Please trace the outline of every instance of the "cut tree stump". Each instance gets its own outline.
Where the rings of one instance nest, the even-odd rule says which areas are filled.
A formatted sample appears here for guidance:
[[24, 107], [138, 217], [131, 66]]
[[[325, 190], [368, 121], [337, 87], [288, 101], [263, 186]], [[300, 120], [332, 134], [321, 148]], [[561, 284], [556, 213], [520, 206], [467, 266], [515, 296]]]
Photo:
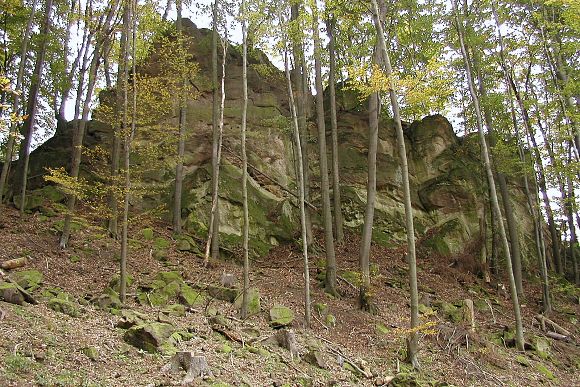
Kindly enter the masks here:
[[292, 360], [294, 357], [299, 355], [298, 348], [297, 339], [296, 341], [296, 336], [293, 330], [281, 329], [274, 335], [274, 339], [279, 346], [286, 349], [290, 352]]
[[175, 354], [170, 361], [172, 373], [176, 373], [181, 370], [185, 370], [186, 374], [182, 382], [183, 385], [187, 385], [193, 383], [196, 378], [201, 377], [208, 377], [213, 376], [206, 359], [204, 355], [197, 355], [191, 351], [182, 351]]

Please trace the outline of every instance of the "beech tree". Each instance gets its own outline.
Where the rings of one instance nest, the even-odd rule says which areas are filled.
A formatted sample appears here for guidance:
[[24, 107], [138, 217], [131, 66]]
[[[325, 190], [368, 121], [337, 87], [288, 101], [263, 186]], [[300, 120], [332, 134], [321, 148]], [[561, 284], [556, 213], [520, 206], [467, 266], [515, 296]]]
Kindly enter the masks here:
[[41, 41], [37, 53], [35, 65], [31, 80], [30, 88], [27, 101], [26, 114], [27, 118], [24, 121], [23, 131], [24, 141], [20, 150], [19, 157], [19, 184], [17, 185], [20, 189], [20, 213], [24, 214], [26, 203], [26, 195], [28, 175], [29, 160], [31, 149], [31, 145], [34, 132], [35, 124], [38, 108], [41, 79], [47, 47], [48, 40], [48, 36], [51, 26], [51, 16], [53, 9], [53, 4], [52, 0], [46, 0], [43, 13], [43, 21], [41, 29]]
[[523, 332], [520, 305], [510, 255], [510, 249], [509, 244], [501, 215], [492, 168], [490, 161], [488, 146], [483, 128], [483, 120], [478, 96], [476, 93], [471, 70], [471, 66], [468, 59], [463, 34], [463, 27], [457, 7], [456, 0], [453, 0], [452, 4], [461, 52], [463, 57], [467, 81], [475, 112], [480, 144], [482, 160], [486, 171], [490, 194], [492, 209], [498, 219], [498, 226], [499, 232], [506, 258], [506, 263], [512, 300], [514, 311], [516, 335], [516, 346], [520, 352], [524, 350]]

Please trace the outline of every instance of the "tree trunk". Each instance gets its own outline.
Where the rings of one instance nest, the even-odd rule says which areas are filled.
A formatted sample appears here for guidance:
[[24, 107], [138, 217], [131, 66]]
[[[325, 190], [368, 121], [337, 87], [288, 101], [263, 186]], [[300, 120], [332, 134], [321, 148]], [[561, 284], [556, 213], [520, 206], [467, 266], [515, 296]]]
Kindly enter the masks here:
[[[496, 175], [501, 194], [508, 230], [510, 244], [510, 248], [512, 264], [516, 285], [516, 289], [519, 297], [523, 298], [522, 270], [521, 263], [521, 257], [519, 241], [519, 236], [517, 230], [517, 226], [512, 204], [510, 200], [510, 194], [508, 189], [506, 176], [501, 172], [497, 172]], [[483, 117], [485, 125], [488, 129], [488, 134], [491, 150], [495, 147], [497, 139], [495, 133], [491, 112], [485, 103], [483, 106]], [[477, 74], [479, 90], [481, 98], [485, 101], [487, 98], [487, 91], [484, 83], [478, 56], [473, 54], [473, 61], [474, 69]]]
[[[409, 181], [409, 175], [405, 143], [397, 97], [394, 85], [390, 84], [389, 93], [397, 136], [399, 155], [402, 173], [402, 178], [404, 198], [408, 251], [409, 276], [410, 290], [411, 322], [411, 332], [407, 340], [407, 360], [411, 363], [414, 368], [419, 368], [418, 353], [418, 333], [412, 330], [420, 325], [418, 309], [418, 295], [415, 242], [413, 214]], [[372, 0], [374, 11], [374, 22], [378, 37], [378, 40], [383, 52], [383, 58], [387, 77], [392, 80], [392, 69], [384, 34], [378, 6], [376, 0]]]
[[118, 65], [116, 91], [116, 99], [117, 105], [115, 108], [115, 118], [116, 118], [112, 141], [111, 161], [110, 172], [110, 182], [109, 205], [111, 213], [108, 224], [109, 235], [114, 238], [118, 238], [118, 205], [117, 188], [119, 183], [118, 178], [119, 174], [121, 146], [121, 137], [126, 129], [127, 122], [122, 119], [124, 113], [120, 111], [120, 107], [124, 105], [124, 99], [125, 87], [124, 83], [128, 81], [125, 75], [125, 67], [128, 63], [128, 35], [130, 28], [130, 6], [129, 1], [125, 0], [123, 11], [123, 26], [120, 38], [120, 47]]
[[[296, 107], [300, 136], [300, 141], [302, 158], [305, 195], [305, 201], [310, 202], [310, 180], [308, 150], [308, 131], [306, 115], [307, 112], [306, 103], [307, 96], [309, 92], [307, 70], [305, 62], [304, 49], [304, 45], [302, 29], [299, 29], [299, 36], [293, 38], [293, 56], [295, 60], [295, 74], [294, 81], [296, 92]], [[311, 216], [308, 205], [305, 209], [307, 236], [309, 245], [313, 243], [313, 238]], [[296, 23], [301, 23], [300, 16], [302, 1], [298, 1], [291, 5], [291, 20]]]
[[[73, 152], [71, 166], [70, 176], [76, 180], [78, 179], [80, 168], [84, 135], [88, 121], [88, 117], [90, 110], [90, 105], [97, 79], [99, 63], [104, 40], [109, 33], [112, 19], [116, 12], [119, 0], [117, 0], [108, 9], [106, 18], [100, 29], [100, 36], [97, 37], [89, 71], [89, 75], [85, 100], [83, 107], [82, 118], [78, 125], [78, 129], [75, 133], [73, 139]], [[70, 235], [72, 218], [75, 209], [76, 201], [76, 196], [74, 193], [67, 196], [67, 211], [60, 240], [60, 247], [64, 250], [67, 246]]]
[[321, 67], [321, 44], [319, 36], [318, 11], [318, 7], [314, 1], [311, 2], [312, 16], [312, 23], [314, 46], [315, 74], [316, 92], [316, 107], [318, 132], [319, 152], [321, 183], [321, 190], [323, 217], [323, 222], [325, 239], [326, 261], [326, 272], [325, 291], [333, 295], [337, 295], [336, 284], [337, 270], [334, 243], [332, 217], [330, 201], [328, 168], [326, 138], [325, 117], [323, 94], [323, 89]]
[[[359, 296], [360, 309], [373, 313], [377, 312], [373, 305], [370, 291], [370, 250], [371, 246], [376, 196], [376, 178], [377, 166], [376, 161], [378, 142], [378, 133], [380, 102], [379, 93], [375, 92], [370, 95], [369, 100], [369, 136], [368, 159], [367, 201], [366, 206], [359, 259], [361, 272], [361, 280]], [[378, 43], [375, 48], [374, 61], [377, 64], [381, 64]]]
[[303, 254], [304, 276], [304, 289], [305, 327], [309, 329], [311, 322], [311, 306], [310, 288], [309, 267], [308, 248], [307, 219], [305, 201], [305, 178], [300, 129], [296, 105], [294, 98], [288, 60], [288, 50], [285, 43], [284, 57], [285, 69], [290, 107], [292, 115], [293, 130], [295, 146], [297, 154], [298, 174], [299, 203], [301, 224], [301, 235]]
[[[31, 6], [31, 11], [22, 40], [20, 54], [20, 60], [15, 90], [20, 91], [23, 85], [24, 73], [26, 65], [28, 53], [28, 45], [34, 20], [35, 11], [36, 11], [37, 0], [34, 0]], [[6, 147], [6, 158], [4, 162], [0, 176], [0, 204], [2, 203], [7, 182], [9, 169], [13, 158], [13, 152], [15, 145], [15, 140], [18, 134], [18, 125], [14, 123], [11, 126], [8, 136]], [[15, 94], [13, 98], [12, 112], [15, 114], [19, 114], [20, 106], [20, 94]]]
[[471, 68], [467, 56], [463, 35], [463, 27], [457, 9], [456, 0], [452, 0], [452, 4], [455, 15], [455, 19], [459, 40], [461, 50], [464, 62], [467, 80], [475, 111], [476, 119], [479, 135], [482, 157], [487, 175], [488, 183], [490, 188], [492, 207], [497, 216], [500, 236], [506, 257], [507, 271], [510, 287], [511, 296], [513, 304], [516, 329], [516, 346], [518, 350], [523, 351], [524, 347], [523, 331], [520, 306], [510, 256], [510, 249], [501, 215], [489, 154], [488, 148], [483, 129], [483, 122], [482, 115], [471, 72]]
[[248, 201], [248, 191], [247, 187], [248, 173], [246, 145], [247, 106], [248, 102], [247, 77], [247, 36], [246, 5], [245, 0], [242, 0], [241, 7], [242, 35], [242, 81], [243, 99], [242, 112], [241, 135], [242, 171], [242, 190], [243, 212], [243, 291], [241, 314], [242, 319], [248, 318], [248, 305], [249, 301], [248, 296], [250, 283], [249, 274], [249, 224]]
[[[213, 249], [218, 245], [212, 243], [215, 241], [215, 234], [219, 232], [219, 228], [215, 227], [219, 225], [219, 209], [218, 205], [219, 177], [221, 159], [224, 121], [225, 91], [225, 86], [227, 46], [227, 34], [222, 42], [222, 59], [221, 96], [221, 100], [219, 108], [219, 112], [217, 140], [217, 153], [215, 174], [213, 178], [215, 185], [214, 195], [213, 193], [210, 218], [208, 239], [206, 247], [204, 262], [206, 266], [209, 264], [210, 248], [211, 246], [212, 252], [212, 259], [216, 259], [219, 257], [219, 247], [217, 253], [215, 253]], [[213, 258], [214, 253], [217, 254], [215, 258]]]
[[45, 0], [44, 17], [41, 29], [41, 39], [33, 72], [27, 104], [27, 117], [24, 122], [23, 131], [24, 138], [19, 157], [19, 173], [20, 177], [19, 181], [20, 191], [20, 212], [22, 216], [25, 210], [27, 181], [28, 177], [28, 167], [35, 122], [38, 107], [41, 81], [49, 34], [52, 19], [51, 16], [53, 0]]
[[336, 66], [335, 43], [335, 22], [332, 15], [326, 22], [327, 28], [327, 34], [329, 38], [329, 44], [328, 48], [329, 52], [329, 95], [332, 145], [331, 143], [332, 155], [333, 193], [333, 199], [334, 219], [336, 234], [336, 239], [337, 243], [341, 243], [344, 237], [343, 222], [343, 218], [341, 206], [340, 181], [338, 149], [338, 137], [336, 99], [336, 93], [335, 89], [336, 81]]
[[[212, 259], [217, 260], [219, 256], [219, 198], [218, 194], [219, 190], [219, 155], [220, 151], [219, 146], [220, 139], [219, 126], [219, 102], [218, 79], [218, 57], [217, 53], [218, 35], [218, 0], [214, 0], [213, 9], [212, 56], [212, 86], [213, 92], [212, 115], [213, 140], [212, 145], [212, 211], [211, 224], [208, 228], [212, 230], [211, 236], [211, 249]], [[223, 61], [227, 60], [224, 55]]]
[[[183, 181], [183, 161], [185, 150], [186, 124], [187, 95], [186, 88], [187, 80], [183, 74], [182, 76], [182, 89], [180, 95], [178, 96], [179, 104], [179, 135], [175, 185], [173, 216], [173, 228], [176, 233], [181, 233], [181, 216]], [[183, 46], [182, 25], [182, 0], [176, 0], [177, 16], [177, 36]]]
[[126, 300], [127, 271], [128, 239], [128, 225], [129, 203], [131, 187], [130, 170], [130, 154], [132, 141], [135, 133], [136, 121], [137, 97], [136, 58], [136, 51], [137, 13], [136, 8], [138, 0], [126, 0], [131, 2], [131, 8], [128, 18], [131, 22], [131, 31], [126, 31], [127, 38], [131, 37], [132, 41], [131, 45], [132, 69], [132, 107], [131, 128], [129, 132], [126, 124], [128, 123], [128, 68], [129, 70], [128, 57], [124, 65], [124, 99], [123, 104], [124, 136], [124, 147], [123, 151], [124, 165], [124, 196], [122, 222], [121, 253], [120, 266], [120, 299], [123, 304]]

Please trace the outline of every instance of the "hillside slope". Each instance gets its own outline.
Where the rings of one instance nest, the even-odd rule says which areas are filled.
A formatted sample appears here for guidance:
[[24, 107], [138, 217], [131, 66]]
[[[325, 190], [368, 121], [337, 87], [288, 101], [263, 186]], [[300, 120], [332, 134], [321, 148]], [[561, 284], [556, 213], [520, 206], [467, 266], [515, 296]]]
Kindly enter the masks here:
[[[512, 316], [509, 301], [494, 286], [484, 283], [448, 258], [434, 255], [424, 248], [419, 248], [419, 277], [423, 320], [426, 324], [420, 344], [421, 372], [411, 372], [404, 362], [404, 332], [408, 322], [406, 266], [402, 250], [374, 246], [372, 252], [373, 271], [372, 284], [380, 311], [374, 317], [357, 309], [356, 275], [359, 238], [351, 233], [337, 251], [342, 298], [336, 299], [324, 294], [316, 280], [318, 257], [313, 255], [312, 289], [315, 320], [310, 331], [303, 328], [303, 284], [300, 253], [290, 245], [274, 248], [267, 257], [252, 262], [251, 284], [260, 294], [260, 308], [246, 321], [241, 321], [235, 304], [210, 297], [227, 298], [215, 290], [224, 272], [241, 276], [241, 269], [234, 260], [213, 262], [210, 269], [203, 267], [201, 258], [190, 251], [180, 251], [184, 239], [173, 239], [167, 224], [146, 219], [132, 225], [129, 271], [135, 280], [130, 289], [130, 300], [122, 310], [114, 301], [114, 291], [105, 291], [117, 271], [118, 242], [108, 238], [93, 222], [78, 220], [79, 226], [67, 251], [59, 251], [56, 232], [63, 222], [57, 208], [49, 206], [20, 220], [13, 207], [0, 206], [0, 263], [19, 257], [28, 257], [27, 266], [6, 273], [31, 291], [39, 305], [17, 305], [0, 300], [0, 386], [52, 385], [153, 386], [181, 384], [185, 372], [172, 373], [166, 366], [175, 350], [193, 351], [205, 357], [213, 376], [194, 379], [191, 385], [244, 385], [253, 386], [336, 385], [341, 386], [384, 385], [395, 376], [389, 385], [519, 385], [580, 385], [580, 349], [575, 338], [578, 334], [579, 289], [560, 281], [554, 281], [555, 314], [548, 316], [574, 335], [569, 342], [547, 338], [533, 317], [538, 312], [541, 293], [533, 278], [526, 282], [526, 305], [523, 309], [526, 338], [532, 347], [521, 355], [509, 347]], [[151, 353], [128, 344], [128, 326], [136, 322], [137, 326], [156, 323], [169, 324], [172, 335], [160, 348], [150, 348]], [[274, 304], [291, 308], [295, 316], [289, 327], [295, 331], [297, 357], [269, 338], [278, 332], [271, 327], [269, 313]], [[466, 298], [474, 301], [476, 331], [471, 333], [458, 305]], [[193, 290], [201, 302], [172, 297], [167, 286], [169, 279], [181, 286], [181, 296], [186, 288]], [[43, 273], [39, 287], [22, 273], [31, 269]], [[168, 298], [157, 299], [160, 279], [164, 279]], [[188, 242], [196, 246], [199, 242], [192, 235]]]

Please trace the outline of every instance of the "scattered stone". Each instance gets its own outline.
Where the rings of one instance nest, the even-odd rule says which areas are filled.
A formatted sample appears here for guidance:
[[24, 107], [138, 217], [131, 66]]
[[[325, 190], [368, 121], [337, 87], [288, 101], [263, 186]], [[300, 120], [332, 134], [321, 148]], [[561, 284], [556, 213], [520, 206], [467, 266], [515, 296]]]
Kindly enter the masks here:
[[20, 286], [26, 290], [31, 292], [39, 288], [42, 283], [43, 279], [43, 274], [36, 270], [26, 270], [24, 271], [16, 272], [11, 275], [12, 280], [16, 282]]
[[270, 321], [270, 325], [275, 328], [279, 328], [284, 327], [291, 325], [294, 319], [294, 312], [287, 307], [280, 305], [275, 305], [269, 310]]
[[[109, 288], [114, 290], [115, 292], [119, 293], [120, 291], [120, 277], [119, 275], [115, 275], [111, 280], [109, 283]], [[133, 276], [127, 274], [126, 279], [126, 287], [127, 289], [131, 287], [133, 285], [134, 281], [134, 280]]]
[[81, 349], [81, 352], [91, 360], [93, 361], [97, 361], [99, 356], [98, 350], [94, 347], [85, 347]]
[[381, 323], [377, 323], [376, 325], [375, 323], [375, 330], [378, 334], [385, 335], [389, 333], [390, 333], [390, 329], [388, 327]]
[[179, 295], [179, 302], [186, 305], [190, 307], [200, 306], [206, 304], [206, 298], [203, 294], [196, 291], [187, 284], [182, 284]]
[[169, 324], [156, 322], [148, 322], [146, 323], [142, 323], [132, 327], [125, 332], [124, 339], [127, 343], [151, 353], [160, 352], [163, 344], [167, 343], [169, 339], [175, 330], [173, 326]]
[[53, 310], [67, 315], [75, 318], [80, 316], [80, 312], [77, 307], [74, 303], [68, 300], [60, 298], [52, 298], [48, 303], [48, 307]]
[[161, 311], [164, 313], [171, 316], [180, 317], [184, 317], [185, 315], [185, 307], [181, 304], [172, 304], [167, 306]]
[[156, 239], [155, 237], [154, 244], [155, 248], [159, 249], [160, 250], [164, 250], [170, 247], [170, 241], [167, 240], [161, 237], [157, 237]]
[[153, 240], [154, 234], [154, 230], [151, 228], [146, 228], [141, 231], [142, 235], [145, 240]]
[[23, 305], [24, 301], [24, 297], [14, 284], [3, 282], [0, 285], [0, 300], [10, 303], [18, 305]]
[[461, 322], [462, 318], [462, 314], [460, 308], [450, 303], [445, 302], [441, 302], [439, 307], [439, 311], [442, 313], [443, 317], [455, 323], [457, 323]]
[[154, 249], [152, 254], [153, 258], [159, 261], [163, 262], [167, 260], [168, 256], [167, 251], [163, 249], [156, 249], [158, 248]]
[[136, 325], [144, 323], [148, 318], [148, 316], [140, 312], [127, 309], [120, 310], [121, 319], [117, 322], [116, 327], [124, 329], [128, 329]]
[[189, 241], [185, 239], [179, 239], [177, 243], [176, 249], [179, 251], [188, 251], [192, 250], [192, 247]]
[[321, 317], [326, 316], [328, 313], [329, 312], [329, 308], [327, 304], [323, 303], [315, 303], [314, 305], [314, 309], [318, 314]]
[[306, 362], [314, 366], [318, 367], [322, 369], [327, 369], [328, 367], [326, 362], [322, 355], [322, 353], [318, 350], [310, 350], [303, 357]]
[[[260, 294], [258, 289], [254, 288], [250, 288], [248, 291], [248, 301], [247, 312], [249, 316], [253, 315], [258, 314], [261, 310]], [[243, 299], [243, 293], [235, 301], [235, 305], [237, 309], [241, 310]]]
[[98, 307], [103, 310], [120, 309], [122, 305], [119, 294], [114, 290], [110, 288], [106, 288], [103, 294], [98, 297], [95, 302]]
[[428, 316], [435, 314], [435, 311], [430, 307], [422, 303], [418, 304], [418, 309], [419, 313], [423, 315]]
[[240, 292], [236, 289], [218, 286], [211, 285], [207, 287], [208, 294], [212, 297], [216, 299], [226, 301], [232, 303], [234, 303], [237, 298]]
[[325, 322], [328, 327], [335, 327], [337, 322], [336, 318], [334, 315], [330, 314], [328, 314], [325, 319]]
[[550, 342], [546, 339], [542, 337], [535, 336], [532, 340], [532, 346], [534, 350], [539, 357], [543, 359], [546, 359], [550, 357]]

